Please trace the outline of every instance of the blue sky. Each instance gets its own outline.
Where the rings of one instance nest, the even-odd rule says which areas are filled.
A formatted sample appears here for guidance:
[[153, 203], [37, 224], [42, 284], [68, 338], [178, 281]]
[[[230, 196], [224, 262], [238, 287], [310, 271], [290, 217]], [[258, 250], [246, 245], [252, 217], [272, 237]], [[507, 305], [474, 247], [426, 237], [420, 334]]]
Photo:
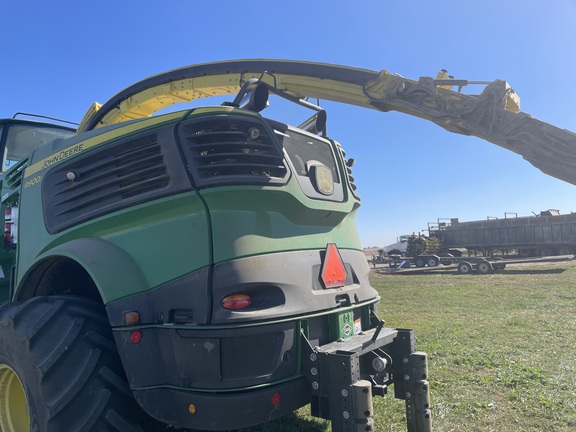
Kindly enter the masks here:
[[[375, 70], [385, 69], [412, 79], [435, 75], [443, 67], [457, 78], [489, 81], [499, 78], [508, 81], [521, 98], [522, 110], [541, 120], [576, 132], [576, 0], [486, 0], [481, 2], [449, 0], [424, 1], [408, 0], [307, 1], [297, 0], [278, 2], [256, 0], [246, 3], [233, 1], [135, 0], [93, 2], [4, 0], [0, 6], [2, 51], [0, 66], [0, 117], [10, 117], [19, 110], [79, 121], [93, 101], [103, 102], [127, 86], [150, 75], [186, 65], [221, 60], [249, 58], [295, 59], [340, 64]], [[554, 207], [564, 213], [576, 210], [576, 187], [541, 173], [518, 155], [477, 138], [452, 134], [431, 123], [399, 113], [383, 113], [335, 103], [322, 103], [328, 111], [328, 134], [342, 143], [350, 157], [356, 158], [355, 173], [363, 204], [357, 221], [363, 246], [382, 246], [394, 242], [397, 235], [420, 231], [439, 218], [482, 219], [512, 211], [524, 216]]]

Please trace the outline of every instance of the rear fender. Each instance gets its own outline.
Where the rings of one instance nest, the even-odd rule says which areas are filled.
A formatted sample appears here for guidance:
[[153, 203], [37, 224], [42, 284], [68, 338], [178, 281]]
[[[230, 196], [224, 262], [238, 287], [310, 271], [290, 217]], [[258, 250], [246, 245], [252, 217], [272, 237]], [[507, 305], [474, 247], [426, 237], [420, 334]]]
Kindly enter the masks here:
[[38, 266], [47, 260], [62, 257], [68, 258], [73, 260], [83, 267], [93, 280], [98, 290], [103, 303], [107, 304], [112, 301], [123, 297], [134, 292], [128, 287], [139, 286], [143, 290], [147, 290], [149, 285], [136, 263], [123, 249], [108, 241], [98, 238], [83, 238], [73, 240], [55, 247], [37, 258], [34, 264], [24, 276], [15, 291], [15, 298], [19, 298], [22, 292], [30, 281], [30, 277]]

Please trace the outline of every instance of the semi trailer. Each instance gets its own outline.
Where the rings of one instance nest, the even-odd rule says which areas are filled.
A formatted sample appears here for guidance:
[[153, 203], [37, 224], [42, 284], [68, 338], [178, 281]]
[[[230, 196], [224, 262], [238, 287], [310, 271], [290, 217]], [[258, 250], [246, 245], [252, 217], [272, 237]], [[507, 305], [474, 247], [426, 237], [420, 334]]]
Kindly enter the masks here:
[[503, 218], [496, 218], [492, 217], [485, 220], [471, 221], [461, 221], [457, 218], [438, 220], [438, 223], [431, 225], [429, 230], [430, 236], [439, 239], [444, 249], [465, 249], [491, 255], [498, 251], [516, 251], [521, 257], [536, 256], [565, 255], [576, 253], [576, 213], [562, 214], [557, 210], [550, 209], [531, 216], [518, 217], [516, 213], [506, 213]]
[[[505, 213], [504, 218], [489, 217], [485, 220], [462, 222], [457, 218], [443, 218], [428, 224], [428, 235], [418, 234], [400, 236], [405, 246], [405, 253], [396, 248], [386, 253], [396, 267], [401, 263], [406, 266], [413, 265], [417, 267], [435, 267], [439, 265], [459, 264], [458, 269], [459, 273], [469, 273], [474, 270], [481, 274], [505, 268], [506, 263], [505, 258], [510, 262], [528, 262], [525, 258], [565, 255], [573, 255], [576, 251], [576, 214], [572, 213], [562, 215], [558, 210], [551, 209], [526, 217], [518, 217], [516, 213]], [[524, 259], [519, 261], [517, 257]]]

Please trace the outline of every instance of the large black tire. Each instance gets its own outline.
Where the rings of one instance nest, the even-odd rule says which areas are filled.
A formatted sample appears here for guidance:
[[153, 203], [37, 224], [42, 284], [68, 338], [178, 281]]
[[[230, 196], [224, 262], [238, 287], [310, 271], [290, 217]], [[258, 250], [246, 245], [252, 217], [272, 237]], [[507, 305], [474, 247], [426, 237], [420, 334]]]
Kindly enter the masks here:
[[[0, 396], [12, 402], [12, 408], [3, 408], [9, 412], [0, 419], [0, 431], [5, 432], [22, 432], [22, 423], [28, 423], [32, 432], [98, 432], [103, 431], [134, 432], [143, 430], [137, 425], [142, 414], [129, 389], [103, 306], [93, 301], [72, 297], [60, 296], [56, 297], [37, 297], [21, 303], [6, 303], [0, 307], [0, 381], [11, 382], [10, 386], [0, 391]], [[26, 395], [23, 403], [22, 392]]]

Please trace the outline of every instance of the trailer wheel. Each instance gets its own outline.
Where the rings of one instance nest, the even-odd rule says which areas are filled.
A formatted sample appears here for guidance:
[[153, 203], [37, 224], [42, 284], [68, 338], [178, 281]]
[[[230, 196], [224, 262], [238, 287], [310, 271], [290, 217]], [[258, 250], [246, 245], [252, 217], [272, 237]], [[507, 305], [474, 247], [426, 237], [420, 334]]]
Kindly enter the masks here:
[[478, 261], [476, 269], [477, 273], [482, 274], [487, 274], [492, 272], [493, 271], [493, 267], [492, 266], [488, 261], [484, 260], [479, 260], [481, 261]]
[[0, 429], [4, 432], [37, 431], [55, 432], [106, 431], [142, 431], [138, 424], [141, 412], [129, 389], [115, 345], [104, 308], [101, 304], [85, 299], [59, 296], [55, 297], [37, 297], [21, 303], [6, 303], [0, 307], [0, 401]]
[[422, 257], [416, 257], [414, 261], [415, 266], [419, 268], [425, 267], [426, 263], [426, 260]]
[[459, 263], [457, 269], [459, 274], [470, 274], [473, 270], [472, 265], [468, 262], [464, 261]]

